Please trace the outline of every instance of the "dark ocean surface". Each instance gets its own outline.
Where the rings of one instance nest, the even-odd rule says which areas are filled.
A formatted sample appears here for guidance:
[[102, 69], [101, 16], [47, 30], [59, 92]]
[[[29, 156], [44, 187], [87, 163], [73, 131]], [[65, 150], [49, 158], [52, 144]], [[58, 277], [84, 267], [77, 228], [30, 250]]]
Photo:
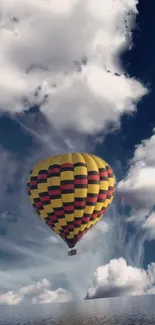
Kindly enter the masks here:
[[86, 325], [111, 325], [115, 324], [120, 325], [155, 325], [155, 295], [150, 296], [132, 297], [123, 297], [104, 299], [91, 300], [85, 301], [55, 304], [33, 305], [7, 306], [0, 306], [0, 324], [15, 325]]

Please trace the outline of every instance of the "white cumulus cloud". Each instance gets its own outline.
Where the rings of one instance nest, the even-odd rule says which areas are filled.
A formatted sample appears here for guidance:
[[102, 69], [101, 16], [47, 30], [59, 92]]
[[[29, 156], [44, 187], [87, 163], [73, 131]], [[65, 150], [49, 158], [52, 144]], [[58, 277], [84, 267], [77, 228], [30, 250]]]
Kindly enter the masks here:
[[87, 294], [86, 299], [95, 298], [100, 298], [121, 296], [136, 295], [142, 295], [147, 294], [154, 293], [155, 277], [155, 262], [148, 266], [147, 270], [142, 269], [131, 266], [127, 264], [124, 258], [115, 259], [111, 260], [108, 264], [98, 267], [95, 273], [94, 285], [89, 289]]
[[119, 61], [119, 52], [132, 45], [132, 31], [137, 13], [137, 0], [120, 0], [116, 1], [110, 0], [105, 2], [90, 0], [85, 1], [77, 0], [71, 1], [51, 0], [46, 1], [40, 0], [19, 0], [17, 4], [12, 0], [2, 0], [0, 6], [1, 15], [0, 30], [1, 47], [0, 66], [1, 73], [0, 96], [0, 109], [11, 113], [20, 112], [34, 105], [38, 105], [49, 121], [59, 128], [71, 127], [84, 132], [92, 133], [102, 129], [106, 130], [107, 123], [113, 122], [115, 126], [119, 126], [120, 116], [124, 113], [129, 113], [135, 110], [137, 102], [147, 93], [147, 89], [138, 81], [126, 75]]

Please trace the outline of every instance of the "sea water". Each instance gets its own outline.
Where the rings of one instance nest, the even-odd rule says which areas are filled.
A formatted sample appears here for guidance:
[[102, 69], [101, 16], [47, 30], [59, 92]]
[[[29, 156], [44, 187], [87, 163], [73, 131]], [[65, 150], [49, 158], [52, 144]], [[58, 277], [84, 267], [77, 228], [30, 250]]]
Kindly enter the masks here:
[[73, 302], [54, 304], [32, 305], [6, 306], [0, 306], [0, 324], [7, 325], [78, 325], [115, 325], [113, 324], [122, 325], [155, 325], [155, 295], [148, 295], [150, 296], [126, 297], [120, 297], [104, 299], [88, 300], [77, 302]]

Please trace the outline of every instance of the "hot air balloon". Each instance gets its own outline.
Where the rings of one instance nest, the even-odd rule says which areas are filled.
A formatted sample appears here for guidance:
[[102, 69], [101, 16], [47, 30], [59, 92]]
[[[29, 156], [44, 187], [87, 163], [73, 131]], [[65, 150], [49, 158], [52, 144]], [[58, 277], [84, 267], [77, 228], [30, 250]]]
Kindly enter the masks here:
[[85, 233], [88, 231], [100, 220], [112, 201], [114, 196], [116, 181], [112, 168], [102, 159], [92, 154], [80, 153], [67, 153], [69, 154], [55, 155], [50, 157], [37, 163], [30, 172], [28, 177], [27, 184], [28, 196], [36, 212], [45, 223], [57, 234], [64, 240], [70, 249], [68, 255], [73, 255], [77, 253], [75, 246]]

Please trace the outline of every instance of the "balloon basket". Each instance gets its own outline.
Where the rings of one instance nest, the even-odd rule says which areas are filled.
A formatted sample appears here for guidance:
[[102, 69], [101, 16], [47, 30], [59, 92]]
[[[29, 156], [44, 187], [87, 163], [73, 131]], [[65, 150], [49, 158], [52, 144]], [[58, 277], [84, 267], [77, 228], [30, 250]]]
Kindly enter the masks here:
[[68, 251], [68, 256], [78, 255], [77, 254], [77, 249], [70, 249], [72, 250]]

